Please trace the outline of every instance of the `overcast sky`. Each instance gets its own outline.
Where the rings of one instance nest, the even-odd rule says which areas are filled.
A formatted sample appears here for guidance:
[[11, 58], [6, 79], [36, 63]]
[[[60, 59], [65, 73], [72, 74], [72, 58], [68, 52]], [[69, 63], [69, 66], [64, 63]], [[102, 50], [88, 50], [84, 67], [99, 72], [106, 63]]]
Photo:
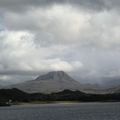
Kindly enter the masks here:
[[46, 71], [61, 70], [65, 71], [71, 74], [76, 79], [80, 81], [84, 80], [84, 82], [103, 82], [110, 77], [112, 79], [120, 77], [120, 0], [0, 0], [0, 80], [10, 82], [16, 81], [20, 81], [32, 79], [37, 76]]

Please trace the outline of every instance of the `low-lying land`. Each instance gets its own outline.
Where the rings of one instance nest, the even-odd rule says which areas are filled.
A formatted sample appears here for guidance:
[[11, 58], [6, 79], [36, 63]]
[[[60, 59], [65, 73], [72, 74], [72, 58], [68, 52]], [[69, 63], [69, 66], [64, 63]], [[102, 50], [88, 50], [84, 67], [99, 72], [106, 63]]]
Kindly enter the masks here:
[[36, 93], [27, 93], [15, 88], [11, 89], [1, 89], [0, 92], [0, 106], [5, 105], [13, 104], [26, 103], [52, 103], [58, 101], [63, 101], [80, 102], [119, 102], [120, 100], [120, 93], [108, 94], [88, 94], [80, 91], [76, 91], [66, 90], [60, 92], [48, 94]]

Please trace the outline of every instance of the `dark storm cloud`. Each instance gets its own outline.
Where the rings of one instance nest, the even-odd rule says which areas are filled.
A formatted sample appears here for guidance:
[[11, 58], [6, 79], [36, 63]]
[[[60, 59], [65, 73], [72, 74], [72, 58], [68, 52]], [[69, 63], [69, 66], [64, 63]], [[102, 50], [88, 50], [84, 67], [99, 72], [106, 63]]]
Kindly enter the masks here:
[[120, 3], [119, 0], [113, 0], [115, 1], [111, 0], [0, 0], [0, 8], [3, 10], [8, 11], [6, 10], [11, 10], [16, 12], [17, 11], [22, 11], [20, 10], [24, 11], [28, 9], [31, 9], [33, 7], [43, 7], [47, 6], [45, 7], [55, 4], [68, 4], [75, 5], [79, 7], [81, 7], [85, 9], [89, 9], [98, 10], [108, 9], [119, 8]]

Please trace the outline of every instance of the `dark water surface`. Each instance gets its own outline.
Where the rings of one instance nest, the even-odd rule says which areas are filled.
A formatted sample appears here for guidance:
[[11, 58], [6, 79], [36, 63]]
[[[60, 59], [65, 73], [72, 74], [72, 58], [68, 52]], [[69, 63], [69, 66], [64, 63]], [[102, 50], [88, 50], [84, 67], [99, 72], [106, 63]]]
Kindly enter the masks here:
[[5, 107], [0, 107], [0, 120], [120, 120], [120, 103], [77, 103], [73, 104], [52, 104], [30, 105]]

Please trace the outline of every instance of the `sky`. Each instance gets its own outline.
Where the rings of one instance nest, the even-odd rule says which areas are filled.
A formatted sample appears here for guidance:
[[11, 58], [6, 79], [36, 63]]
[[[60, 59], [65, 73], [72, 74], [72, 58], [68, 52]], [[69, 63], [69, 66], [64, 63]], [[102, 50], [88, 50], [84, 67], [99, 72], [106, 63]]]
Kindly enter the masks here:
[[1, 83], [21, 82], [25, 80], [29, 80], [33, 79], [41, 74], [45, 72], [52, 71], [57, 71], [61, 70], [67, 72], [77, 80], [81, 82], [88, 83], [100, 83], [104, 84], [106, 81], [110, 81], [116, 82], [120, 77], [120, 0], [0, 0], [0, 79]]

